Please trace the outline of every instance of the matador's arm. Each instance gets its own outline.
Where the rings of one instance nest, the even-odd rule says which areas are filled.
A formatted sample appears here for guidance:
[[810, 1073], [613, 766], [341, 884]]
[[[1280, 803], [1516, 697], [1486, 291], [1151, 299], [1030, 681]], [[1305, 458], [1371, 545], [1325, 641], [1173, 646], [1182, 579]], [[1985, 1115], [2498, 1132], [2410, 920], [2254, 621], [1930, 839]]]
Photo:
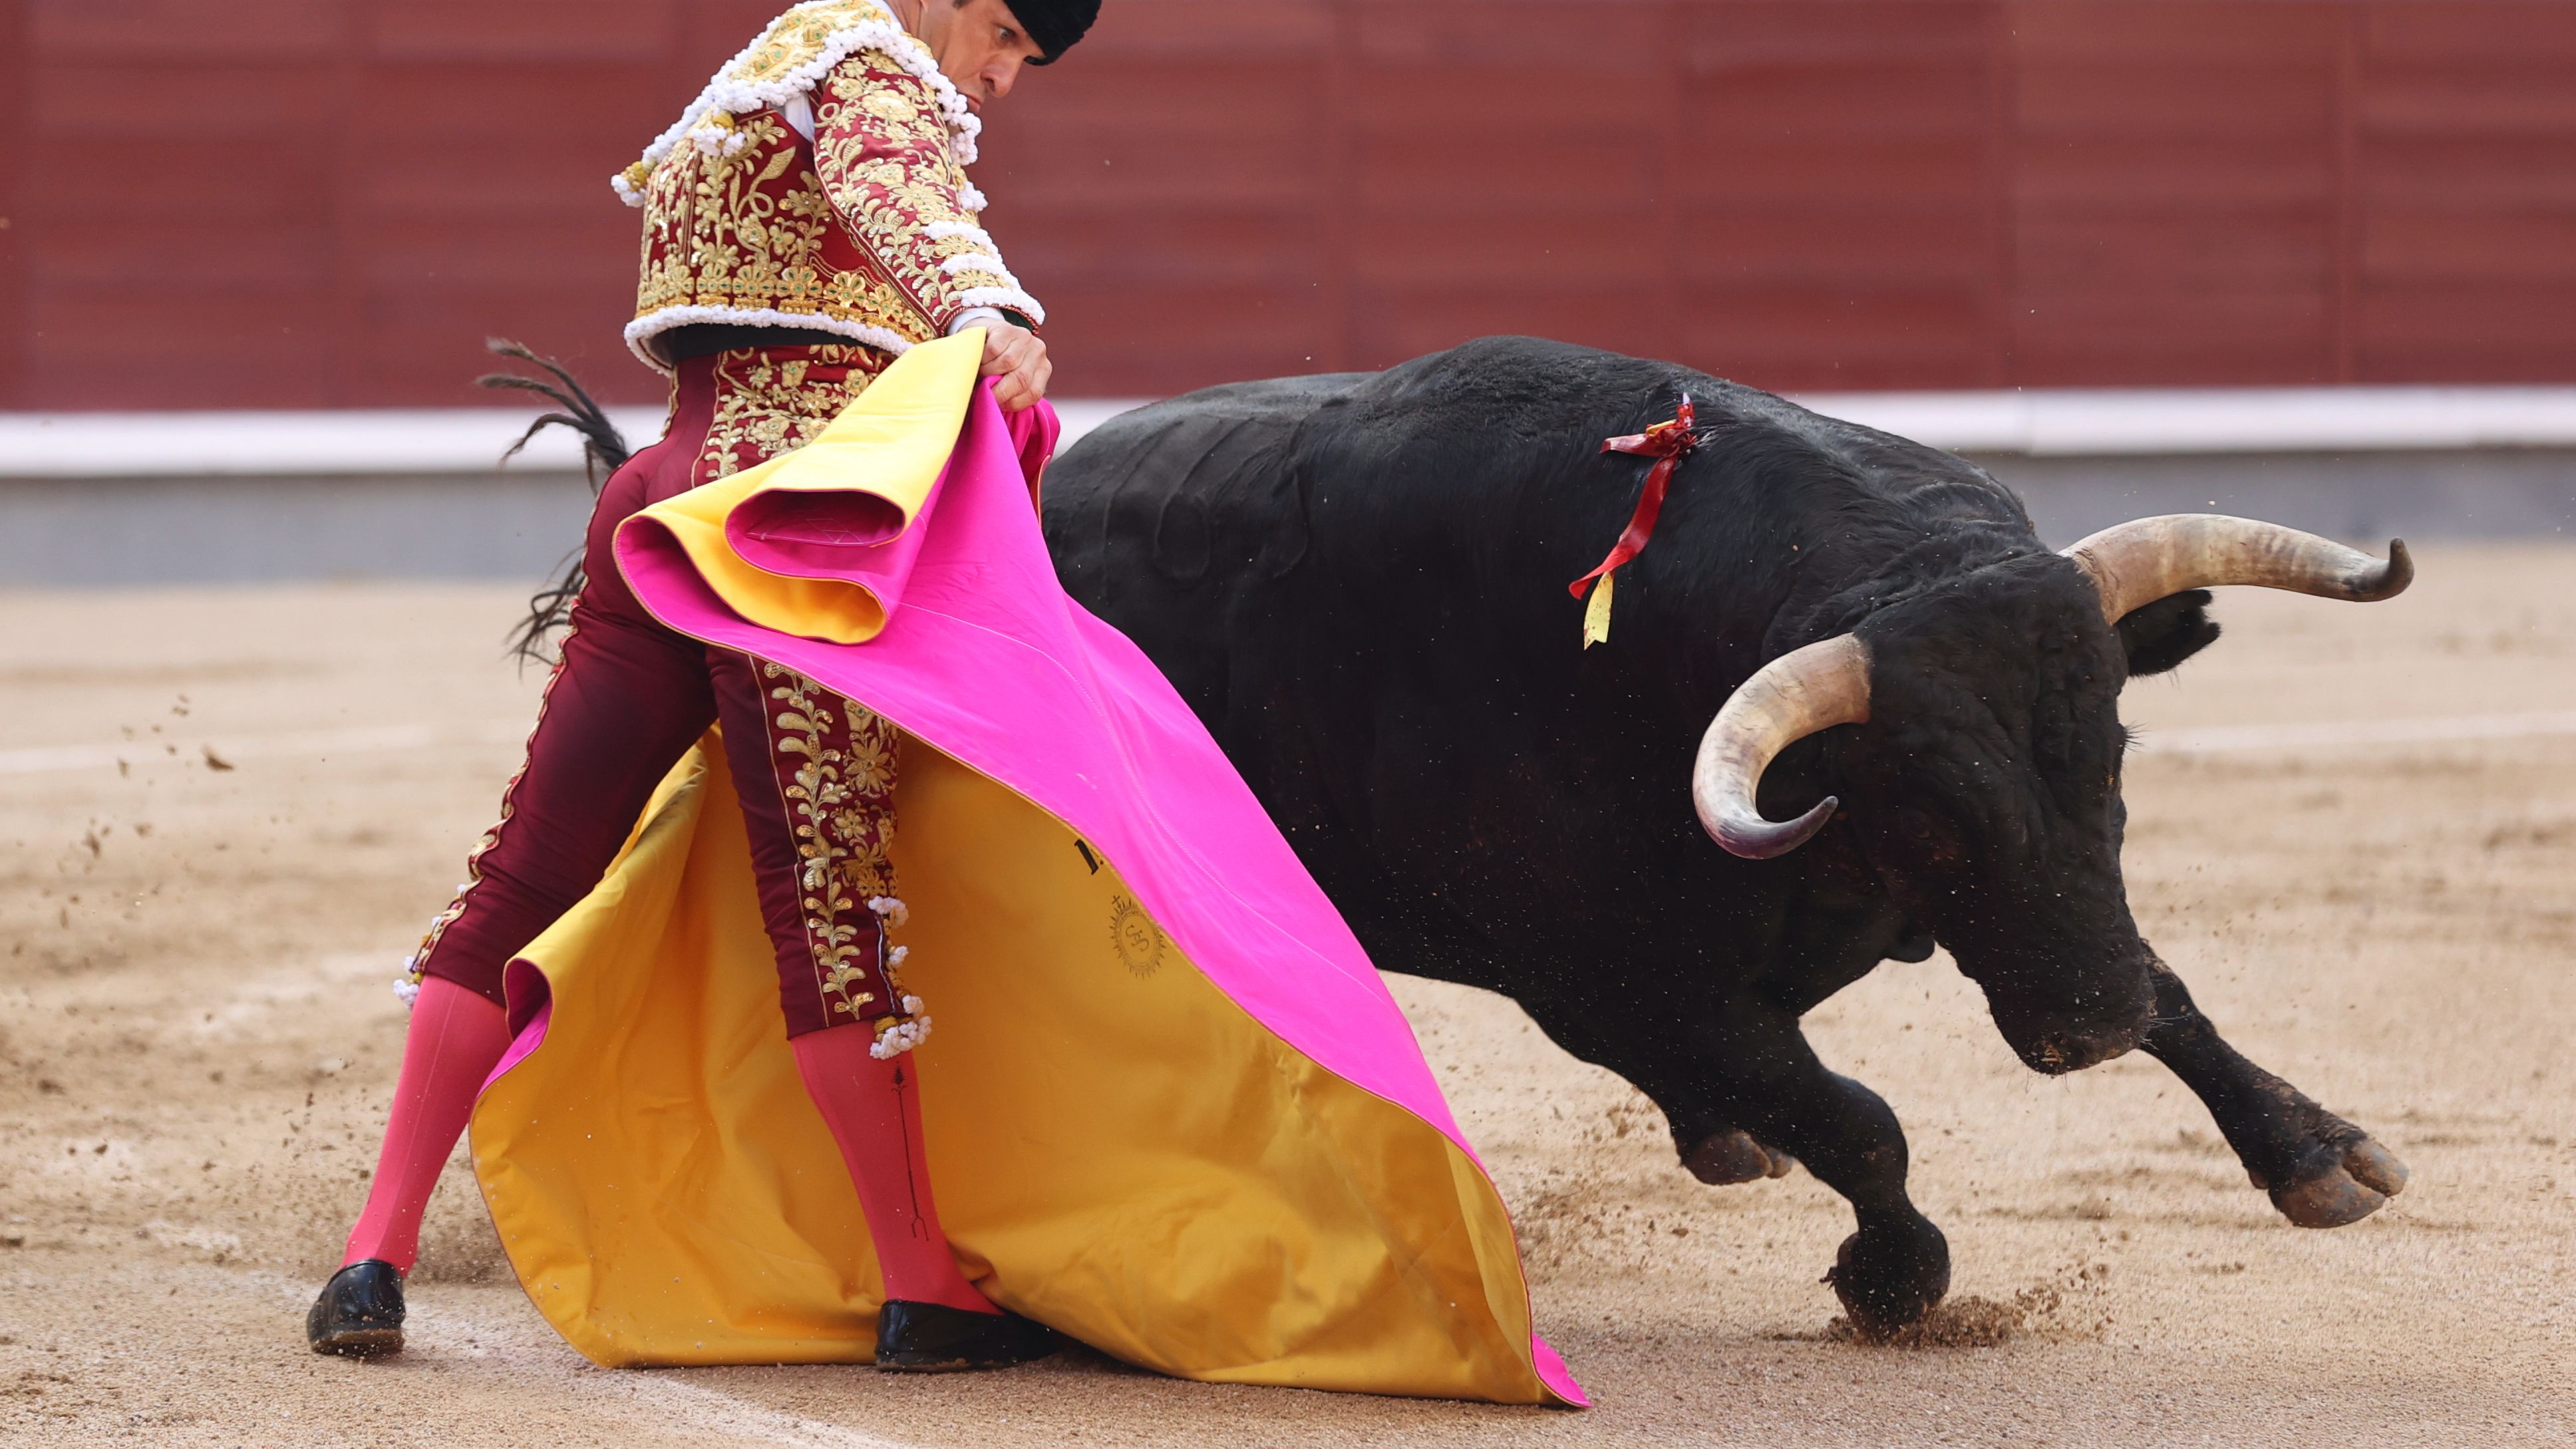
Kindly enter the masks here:
[[817, 176], [840, 225], [881, 264], [939, 336], [954, 332], [970, 311], [1007, 309], [1040, 323], [1045, 312], [1007, 269], [992, 238], [976, 223], [985, 199], [967, 180], [953, 153], [938, 102], [924, 83], [881, 51], [860, 51], [836, 66], [814, 91]]

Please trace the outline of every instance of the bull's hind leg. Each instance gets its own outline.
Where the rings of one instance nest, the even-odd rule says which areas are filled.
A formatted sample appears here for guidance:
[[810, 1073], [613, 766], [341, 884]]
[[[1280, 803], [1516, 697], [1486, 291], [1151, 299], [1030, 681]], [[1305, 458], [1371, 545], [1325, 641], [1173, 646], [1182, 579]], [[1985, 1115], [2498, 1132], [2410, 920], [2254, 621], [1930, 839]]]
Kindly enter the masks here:
[[1786, 1176], [1797, 1163], [1789, 1154], [1756, 1139], [1752, 1134], [1731, 1125], [1709, 1122], [1693, 1130], [1676, 1122], [1676, 1139], [1683, 1165], [1704, 1183], [1717, 1187]]
[[1906, 1189], [1910, 1150], [1894, 1111], [1867, 1086], [1829, 1070], [1816, 1056], [1793, 1017], [1764, 1005], [1723, 1011], [1707, 1060], [1721, 1107], [1762, 1143], [1782, 1149], [1852, 1203], [1857, 1230], [1843, 1242], [1827, 1278], [1855, 1326], [1867, 1337], [1883, 1336], [1917, 1321], [1948, 1292], [1950, 1266], [1946, 1237], [1912, 1203]]
[[1908, 1146], [1892, 1109], [1868, 1087], [1828, 1070], [1816, 1057], [1793, 1015], [1767, 1003], [1735, 1002], [1705, 1005], [1677, 1026], [1669, 1003], [1627, 1005], [1596, 999], [1554, 1004], [1533, 995], [1522, 998], [1543, 1029], [1573, 1053], [1621, 1075], [1658, 1102], [1689, 1151], [1719, 1134], [1741, 1135], [1765, 1165], [1784, 1153], [1852, 1202], [1858, 1228], [1842, 1245], [1828, 1279], [1855, 1325], [1867, 1336], [1882, 1336], [1916, 1321], [1946, 1294], [1950, 1255], [1942, 1232], [1914, 1208], [1907, 1193]]
[[2155, 968], [2156, 1018], [2143, 1045], [2199, 1096], [2258, 1188], [2266, 1189], [2280, 1212], [2298, 1226], [2324, 1228], [2342, 1226], [2373, 1213], [2403, 1188], [2408, 1174], [2402, 1163], [2361, 1129], [2337, 1117], [2284, 1081], [2238, 1054], [2198, 1010], [2181, 980], [2160, 964]]

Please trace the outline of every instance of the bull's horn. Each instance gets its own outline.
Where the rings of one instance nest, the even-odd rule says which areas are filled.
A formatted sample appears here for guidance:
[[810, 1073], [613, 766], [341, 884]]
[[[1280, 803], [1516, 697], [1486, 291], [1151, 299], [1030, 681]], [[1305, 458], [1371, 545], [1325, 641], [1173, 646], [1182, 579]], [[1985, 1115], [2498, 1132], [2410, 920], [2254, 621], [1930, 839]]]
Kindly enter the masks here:
[[2065, 551], [2095, 581], [2106, 619], [2115, 622], [2136, 608], [2188, 590], [2221, 585], [2256, 585], [2360, 602], [2383, 600], [2404, 590], [2413, 578], [2413, 565], [2402, 540], [2392, 540], [2386, 561], [2319, 537], [2277, 525], [2223, 515], [2181, 514], [2138, 519], [2097, 532]]
[[1766, 767], [1794, 741], [1838, 724], [1866, 722], [1870, 709], [1869, 658], [1865, 644], [1848, 633], [1803, 647], [1768, 663], [1731, 695], [1705, 733], [1694, 766], [1692, 792], [1698, 818], [1710, 835], [1731, 854], [1750, 859], [1769, 859], [1796, 848], [1815, 834], [1835, 813], [1839, 801], [1830, 795], [1794, 821], [1772, 822], [1756, 808], [1756, 791]]

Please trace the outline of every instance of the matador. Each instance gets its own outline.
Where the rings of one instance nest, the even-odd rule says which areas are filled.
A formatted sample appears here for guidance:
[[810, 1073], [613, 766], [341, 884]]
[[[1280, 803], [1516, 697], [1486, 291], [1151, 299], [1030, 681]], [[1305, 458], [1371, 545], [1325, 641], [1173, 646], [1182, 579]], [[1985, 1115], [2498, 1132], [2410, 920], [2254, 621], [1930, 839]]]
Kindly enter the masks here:
[[1564, 1365], [1538, 1336], [1511, 1220], [1385, 982], [1187, 702], [1136, 646], [1063, 592], [1032, 504], [1056, 437], [1043, 311], [1002, 259], [968, 175], [985, 107], [1087, 33], [1097, 0], [805, 0], [773, 22], [612, 185], [642, 216], [640, 303], [625, 338], [672, 385], [667, 433], [608, 478], [588, 530], [581, 583], [520, 772], [402, 980], [413, 1009], [380, 1162], [342, 1262], [307, 1318], [316, 1352], [362, 1356], [399, 1351], [423, 1207], [461, 1133], [510, 1266], [536, 1309], [578, 1350], [603, 1365], [853, 1362], [912, 1372], [992, 1368], [1044, 1358], [1070, 1342], [1141, 1367], [1200, 1379], [1537, 1404], [1583, 1402]]
[[[885, 945], [884, 917], [902, 910], [888, 857], [896, 747], [886, 722], [784, 670], [674, 634], [640, 608], [608, 553], [617, 525], [646, 506], [798, 448], [912, 344], [982, 327], [986, 373], [1005, 407], [1027, 407], [1046, 393], [1051, 367], [1036, 329], [1045, 319], [978, 222], [986, 200], [967, 179], [985, 106], [1009, 94], [1024, 65], [1052, 63], [1092, 25], [1098, 0], [821, 0], [790, 9], [741, 52], [611, 186], [643, 219], [639, 310], [624, 335], [637, 356], [672, 379], [669, 432], [608, 480], [589, 525], [582, 590], [519, 772], [456, 894], [408, 966], [418, 993], [378, 1169], [343, 1262], [308, 1316], [308, 1341], [320, 1353], [369, 1354], [398, 1350], [422, 1211], [479, 1089], [505, 1052], [504, 964], [597, 884], [660, 779], [711, 723], [723, 723], [798, 1068], [856, 1183], [887, 1284], [876, 1361], [882, 1369], [941, 1369], [1011, 1363], [1045, 1350], [1047, 1335], [990, 1303], [955, 1267], [933, 1206], [904, 1056], [931, 1025]], [[828, 781], [813, 766], [830, 754], [843, 763]]]

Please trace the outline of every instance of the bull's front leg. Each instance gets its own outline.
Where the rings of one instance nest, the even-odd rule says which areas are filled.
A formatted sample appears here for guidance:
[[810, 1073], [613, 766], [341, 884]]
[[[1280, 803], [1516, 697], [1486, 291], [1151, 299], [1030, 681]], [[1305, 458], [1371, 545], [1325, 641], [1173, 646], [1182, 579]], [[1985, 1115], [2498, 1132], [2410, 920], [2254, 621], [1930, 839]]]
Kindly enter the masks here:
[[2279, 1211], [2297, 1226], [2320, 1228], [2340, 1227], [2373, 1213], [2406, 1184], [2407, 1169], [2361, 1129], [2337, 1117], [2284, 1081], [2238, 1054], [2199, 1011], [2181, 979], [2160, 963], [2154, 967], [2156, 1016], [2142, 1045], [2199, 1096], [2257, 1187], [2267, 1190]]

